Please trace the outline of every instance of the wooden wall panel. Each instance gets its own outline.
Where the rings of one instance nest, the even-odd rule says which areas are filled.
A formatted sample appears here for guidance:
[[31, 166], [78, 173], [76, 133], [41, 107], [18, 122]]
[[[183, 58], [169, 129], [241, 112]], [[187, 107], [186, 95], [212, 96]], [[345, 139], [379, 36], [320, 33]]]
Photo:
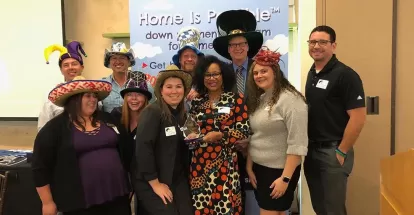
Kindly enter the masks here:
[[379, 163], [380, 159], [389, 155], [390, 151], [391, 103], [391, 82], [392, 18], [392, 1], [361, 0], [353, 0], [341, 1], [338, 0], [334, 1], [321, 1], [324, 8], [318, 10], [321, 14], [317, 15], [317, 20], [326, 22], [326, 24], [334, 28], [337, 34], [337, 58], [357, 71], [363, 80], [366, 96], [380, 96], [380, 115], [369, 115], [363, 131], [356, 144], [355, 151], [356, 158], [353, 172], [349, 180], [348, 197], [347, 199], [348, 211], [350, 215], [377, 215], [379, 212], [379, 192], [380, 188]]

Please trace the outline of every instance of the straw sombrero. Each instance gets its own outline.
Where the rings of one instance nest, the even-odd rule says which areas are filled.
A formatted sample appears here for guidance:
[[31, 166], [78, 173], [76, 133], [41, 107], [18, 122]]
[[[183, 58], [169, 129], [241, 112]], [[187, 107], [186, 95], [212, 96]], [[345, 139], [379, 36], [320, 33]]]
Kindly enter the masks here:
[[54, 104], [58, 106], [62, 107], [66, 104], [67, 99], [74, 95], [87, 92], [90, 93], [96, 93], [99, 101], [105, 99], [110, 93], [112, 89], [112, 84], [109, 82], [101, 80], [87, 80], [81, 76], [76, 76], [72, 81], [59, 85], [52, 90], [49, 94], [48, 99]]
[[[173, 64], [168, 66], [167, 65], [166, 69], [159, 72], [156, 81], [154, 89], [155, 94], [157, 97], [162, 94], [160, 94], [160, 90], [161, 84], [163, 84], [165, 80], [166, 79], [170, 77], [177, 77], [183, 80], [185, 87], [185, 92], [184, 97], [186, 97], [190, 91], [192, 86], [192, 76], [188, 73], [185, 72], [177, 67], [177, 66]], [[162, 98], [157, 98], [160, 99]]]

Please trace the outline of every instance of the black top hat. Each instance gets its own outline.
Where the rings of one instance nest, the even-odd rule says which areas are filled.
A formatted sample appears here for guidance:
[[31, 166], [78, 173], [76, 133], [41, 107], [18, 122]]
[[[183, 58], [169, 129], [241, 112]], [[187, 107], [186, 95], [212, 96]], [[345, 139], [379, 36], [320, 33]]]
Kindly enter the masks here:
[[263, 42], [263, 37], [262, 33], [256, 31], [257, 23], [254, 15], [250, 12], [246, 10], [231, 10], [221, 13], [218, 17], [216, 23], [218, 30], [220, 36], [214, 39], [213, 43], [213, 47], [216, 52], [227, 59], [231, 60], [230, 54], [228, 52], [228, 47], [230, 39], [237, 36], [241, 36], [245, 37], [249, 46], [248, 57], [253, 58], [262, 46]]

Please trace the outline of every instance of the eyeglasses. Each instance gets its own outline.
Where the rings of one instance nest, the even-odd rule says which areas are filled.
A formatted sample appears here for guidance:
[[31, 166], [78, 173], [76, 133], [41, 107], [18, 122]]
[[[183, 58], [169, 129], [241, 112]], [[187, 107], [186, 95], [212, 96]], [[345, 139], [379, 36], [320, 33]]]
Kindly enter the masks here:
[[332, 41], [326, 40], [309, 40], [307, 41], [309, 46], [313, 47], [317, 44], [320, 44], [318, 45], [323, 47], [325, 46], [329, 43], [331, 42], [332, 44]]
[[240, 43], [230, 43], [229, 46], [231, 48], [241, 47], [242, 48], [246, 46], [247, 44], [247, 42], [242, 42]]
[[212, 79], [210, 78], [218, 79], [221, 75], [221, 73], [205, 73], [204, 76], [205, 79]]

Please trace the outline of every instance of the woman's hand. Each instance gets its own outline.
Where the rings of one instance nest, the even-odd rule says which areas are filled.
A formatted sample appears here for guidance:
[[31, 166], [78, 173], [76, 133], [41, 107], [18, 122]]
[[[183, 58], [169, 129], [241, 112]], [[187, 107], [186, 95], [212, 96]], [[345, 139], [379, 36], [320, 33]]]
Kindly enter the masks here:
[[271, 199], [275, 199], [279, 198], [284, 195], [285, 192], [288, 186], [288, 183], [284, 182], [283, 183], [282, 177], [280, 177], [274, 181], [271, 185], [270, 188], [273, 188], [273, 190], [270, 195], [273, 198]]
[[173, 195], [171, 191], [167, 185], [163, 183], [159, 183], [160, 182], [156, 183], [153, 183], [155, 184], [151, 185], [154, 192], [163, 200], [164, 204], [168, 204], [167, 201], [172, 202], [173, 200]]
[[248, 166], [246, 168], [247, 175], [248, 173], [249, 180], [254, 189], [257, 189], [257, 181], [254, 173], [252, 169], [252, 167]]
[[199, 137], [199, 134], [191, 133], [185, 138], [185, 140], [189, 140], [194, 139]]
[[42, 206], [42, 215], [56, 215], [57, 213], [57, 208], [54, 202], [52, 201], [50, 202], [44, 203]]
[[223, 136], [223, 133], [214, 131], [208, 133], [203, 137], [203, 141], [209, 143], [215, 142], [221, 140]]

